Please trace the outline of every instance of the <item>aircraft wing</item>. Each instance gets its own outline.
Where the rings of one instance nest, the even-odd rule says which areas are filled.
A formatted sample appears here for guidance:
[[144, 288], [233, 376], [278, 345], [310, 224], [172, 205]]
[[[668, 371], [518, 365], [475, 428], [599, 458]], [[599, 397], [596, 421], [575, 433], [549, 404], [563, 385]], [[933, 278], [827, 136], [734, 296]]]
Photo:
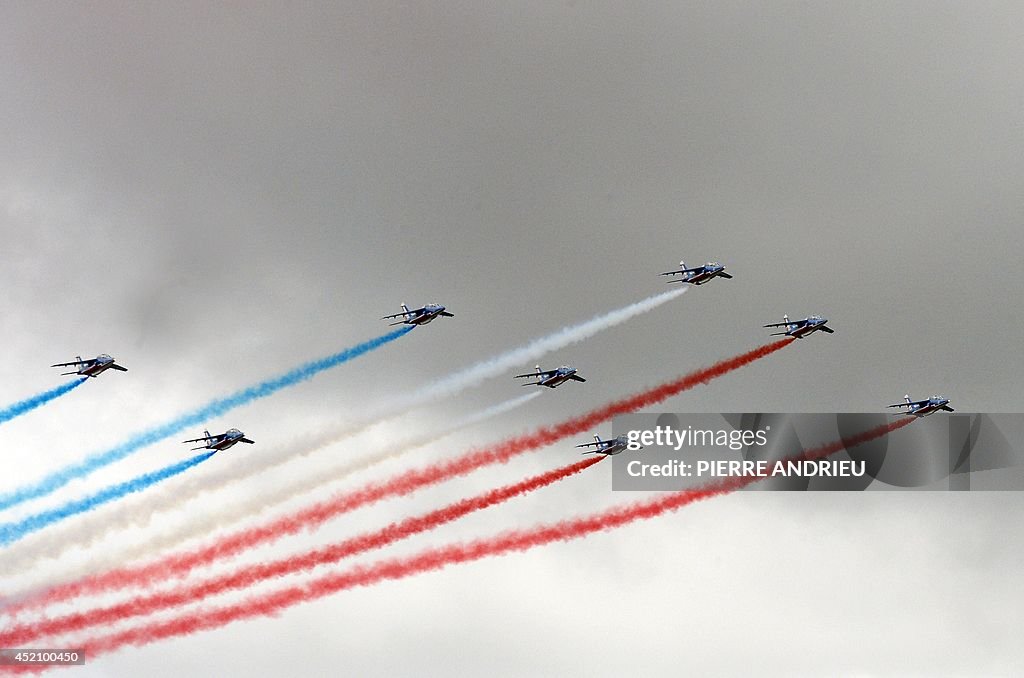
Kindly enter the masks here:
[[890, 408], [899, 407], [909, 407], [920, 406], [926, 403], [928, 401], [915, 401], [914, 402], [910, 402], [898, 403], [887, 406]]
[[947, 404], [948, 405], [944, 405], [941, 409], [947, 411], [952, 412], [956, 411], [952, 408]]
[[84, 360], [80, 361], [75, 361], [55, 364], [50, 367], [61, 367], [79, 365], [87, 365], [91, 364], [95, 362], [94, 360]]
[[536, 372], [525, 374], [515, 375], [514, 378], [520, 378], [535, 377], [544, 378], [552, 376], [556, 373], [556, 370], [547, 370], [549, 371]]
[[599, 442], [594, 442], [576, 445], [577, 448], [594, 447], [608, 447], [610, 442], [614, 441], [601, 441]]
[[204, 437], [192, 439], [181, 441], [182, 443], [199, 442], [203, 442], [219, 440], [220, 436], [210, 436], [208, 437]]
[[128, 371], [125, 367], [118, 365], [115, 363], [109, 365], [109, 368], [119, 371], [127, 372]]
[[443, 311], [439, 313], [440, 316], [451, 317], [456, 317], [452, 313], [445, 311]]
[[245, 437], [239, 439], [239, 442], [251, 444], [254, 444], [254, 441]]
[[415, 312], [411, 312], [407, 313], [403, 312], [385, 316], [380, 319], [391, 319], [400, 317], [404, 318], [415, 315]]
[[586, 382], [586, 379], [574, 374], [570, 376], [570, 378], [576, 381], [581, 382]]
[[835, 330], [832, 329], [826, 326], [822, 325], [823, 326], [819, 327], [820, 330], [830, 334], [835, 333]]
[[728, 278], [726, 279], [731, 279], [734, 277], [733, 276], [723, 271], [718, 273], [719, 277]]
[[795, 322], [787, 322], [767, 324], [762, 327], [768, 328], [775, 327], [787, 327], [799, 324], [799, 320]]

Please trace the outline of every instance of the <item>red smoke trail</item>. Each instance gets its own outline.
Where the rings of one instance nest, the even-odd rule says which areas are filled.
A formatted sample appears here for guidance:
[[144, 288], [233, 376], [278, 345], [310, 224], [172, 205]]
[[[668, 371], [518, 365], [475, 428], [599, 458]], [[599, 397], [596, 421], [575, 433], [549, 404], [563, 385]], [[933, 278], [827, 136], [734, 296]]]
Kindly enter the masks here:
[[142, 565], [118, 569], [52, 588], [39, 598], [13, 607], [10, 611], [50, 604], [78, 595], [131, 586], [183, 576], [195, 568], [206, 565], [256, 545], [313, 527], [339, 515], [386, 498], [404, 495], [433, 484], [467, 474], [489, 464], [506, 462], [514, 456], [552, 444], [569, 436], [584, 432], [614, 417], [654, 404], [767, 356], [789, 345], [794, 339], [787, 337], [623, 399], [616, 401], [578, 417], [507, 440], [492, 447], [469, 452], [457, 458], [410, 470], [382, 482], [370, 483], [357, 490], [315, 503], [305, 509], [264, 524], [241, 530], [192, 551], [179, 553]]
[[603, 455], [579, 461], [476, 496], [467, 498], [419, 516], [413, 516], [375, 531], [356, 536], [335, 544], [281, 560], [244, 567], [235, 572], [212, 578], [194, 585], [187, 585], [175, 590], [139, 598], [107, 607], [13, 628], [0, 634], [0, 647], [21, 647], [26, 641], [80, 630], [90, 626], [113, 623], [129, 617], [149, 614], [165, 608], [186, 604], [229, 591], [246, 587], [262, 581], [337, 561], [370, 550], [384, 547], [400, 540], [456, 520], [472, 512], [490, 507], [510, 499], [547, 486], [581, 472], [603, 460]]
[[[760, 479], [754, 476], [738, 476], [697, 489], [669, 493], [649, 500], [614, 508], [592, 515], [539, 526], [531, 529], [510, 531], [496, 537], [426, 550], [408, 557], [388, 559], [339, 573], [329, 574], [306, 583], [249, 599], [233, 605], [188, 614], [184, 616], [133, 628], [108, 636], [80, 642], [90, 658], [128, 645], [141, 645], [176, 636], [185, 635], [222, 626], [237, 620], [276, 614], [291, 606], [344, 590], [402, 578], [456, 564], [528, 549], [558, 541], [565, 541], [621, 526], [637, 520], [649, 519], [692, 503], [737, 490]], [[794, 456], [790, 460], [815, 460], [885, 435], [911, 423], [915, 418], [907, 417], [874, 428], [842, 440], [829, 443]]]

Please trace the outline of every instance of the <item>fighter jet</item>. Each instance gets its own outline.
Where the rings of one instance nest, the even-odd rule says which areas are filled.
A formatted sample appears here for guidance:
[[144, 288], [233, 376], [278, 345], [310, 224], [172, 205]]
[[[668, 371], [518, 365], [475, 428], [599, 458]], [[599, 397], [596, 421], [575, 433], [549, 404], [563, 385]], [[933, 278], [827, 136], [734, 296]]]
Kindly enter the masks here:
[[76, 361], [55, 364], [50, 367], [63, 367], [74, 366], [76, 369], [70, 372], [62, 373], [62, 375], [78, 375], [95, 378], [108, 369], [113, 369], [119, 371], [127, 371], [127, 368], [116, 364], [111, 356], [107, 354], [100, 354], [97, 357], [83, 360], [80, 356], [76, 356]]
[[934, 395], [927, 399], [916, 401], [911, 400], [908, 393], [904, 397], [906, 402], [889, 405], [888, 408], [900, 408], [904, 407], [908, 408], [907, 410], [896, 414], [906, 414], [919, 417], [927, 416], [941, 410], [952, 412], [955, 410], [949, 406], [949, 399], [942, 396]]
[[577, 445], [576, 448], [582, 448], [593, 447], [596, 449], [583, 451], [583, 454], [598, 453], [610, 456], [618, 454], [628, 449], [628, 440], [625, 435], [621, 435], [613, 439], [607, 440], [603, 440], [597, 435], [594, 436], [596, 442]]
[[826, 326], [827, 319], [817, 315], [811, 316], [801, 320], [790, 321], [788, 315], [784, 315], [784, 322], [764, 325], [765, 328], [778, 327], [785, 327], [787, 331], [774, 333], [770, 336], [786, 335], [796, 338], [802, 338], [811, 334], [816, 331], [820, 330], [830, 334], [835, 331]]
[[724, 266], [717, 262], [708, 262], [707, 264], [693, 268], [686, 268], [684, 261], [680, 261], [680, 270], [662, 273], [661, 275], [666, 276], [682, 275], [682, 278], [668, 281], [670, 283], [678, 282], [699, 285], [706, 283], [716, 277], [731, 279], [733, 276], [725, 272]]
[[577, 374], [576, 368], [564, 365], [552, 370], [542, 371], [538, 364], [534, 373], [515, 375], [514, 378], [535, 378], [538, 380], [532, 382], [524, 383], [523, 386], [530, 386], [534, 385], [543, 386], [550, 388], [554, 388], [569, 380], [584, 382], [587, 380]]
[[446, 311], [445, 306], [435, 303], [430, 303], [423, 307], [415, 310], [410, 310], [406, 304], [402, 302], [401, 306], [404, 312], [396, 314], [385, 316], [381, 319], [403, 318], [397, 322], [390, 323], [390, 325], [406, 324], [415, 325], [424, 325], [430, 322], [438, 316], [454, 317], [452, 314]]
[[204, 442], [202, 446], [191, 448], [192, 450], [207, 449], [218, 451], [223, 451], [228, 449], [239, 442], [250, 444], [254, 444], [253, 440], [246, 438], [243, 432], [236, 428], [230, 428], [225, 433], [212, 435], [208, 430], [204, 430], [204, 437], [182, 441], [183, 443], [198, 442]]

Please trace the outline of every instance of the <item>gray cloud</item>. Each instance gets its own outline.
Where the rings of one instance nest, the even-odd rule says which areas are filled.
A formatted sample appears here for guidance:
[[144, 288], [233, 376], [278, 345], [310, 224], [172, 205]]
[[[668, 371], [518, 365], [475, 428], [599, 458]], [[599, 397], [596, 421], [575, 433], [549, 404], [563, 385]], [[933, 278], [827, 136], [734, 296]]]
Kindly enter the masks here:
[[[1022, 210], [1021, 9], [1014, 3], [616, 5], [612, 3], [414, 3], [273, 5], [5, 3], [0, 12], [0, 221], [5, 349], [0, 395], [5, 403], [53, 384], [43, 366], [77, 353], [109, 351], [132, 370], [97, 382], [3, 431], [22, 473], [40, 474], [194, 402], [376, 334], [399, 302], [444, 301], [457, 316], [292, 393], [210, 425], [238, 425], [269, 444], [497, 351], [661, 289], [657, 274], [680, 260], [721, 259], [735, 276], [695, 290], [667, 307], [551, 359], [584, 367], [589, 383], [559, 390], [477, 436], [481, 440], [556, 418], [753, 346], [776, 317], [822, 312], [836, 329], [664, 405], [680, 411], [872, 411], [906, 393], [946, 392], [965, 411], [1022, 411], [1020, 216]], [[276, 675], [299, 666], [283, 648], [304, 648], [302, 665], [311, 675], [342, 667], [353, 673], [662, 674], [925, 673], [1007, 673], [1022, 657], [1006, 630], [1020, 626], [1019, 527], [1004, 516], [1021, 508], [1017, 495], [914, 496], [735, 497], [608, 536], [332, 598], [281, 617], [97, 660], [88, 675], [122, 675], [161, 665], [161, 670]], [[478, 533], [589, 509], [607, 498], [608, 478], [594, 476], [479, 518]], [[448, 417], [506, 398], [512, 386], [504, 373], [468, 396], [419, 416]], [[496, 483], [567, 454], [563, 447], [480, 480]], [[474, 481], [428, 495], [437, 503], [482, 487]], [[178, 452], [159, 445], [146, 462]], [[436, 450], [451, 455], [473, 436]], [[0, 489], [19, 484], [5, 471]]]

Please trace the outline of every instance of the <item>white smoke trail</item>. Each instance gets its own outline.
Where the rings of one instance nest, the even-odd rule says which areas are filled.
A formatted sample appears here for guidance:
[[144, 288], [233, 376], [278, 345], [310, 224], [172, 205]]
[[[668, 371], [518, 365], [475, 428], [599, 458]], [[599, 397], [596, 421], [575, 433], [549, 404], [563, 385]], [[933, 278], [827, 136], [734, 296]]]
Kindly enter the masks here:
[[[69, 581], [127, 563], [139, 558], [168, 550], [189, 540], [261, 513], [274, 506], [348, 477], [384, 461], [396, 458], [433, 443], [460, 430], [520, 407], [541, 395], [542, 391], [533, 391], [473, 413], [444, 428], [426, 436], [419, 434], [388, 446], [371, 456], [315, 470], [305, 477], [246, 498], [234, 504], [221, 507], [215, 512], [202, 514], [175, 529], [133, 543], [115, 552], [109, 550], [77, 563], [73, 571], [61, 573], [62, 580]], [[209, 489], [209, 484], [193, 483], [154, 496], [158, 501], [150, 501], [145, 514], [139, 513], [137, 507], [128, 507], [112, 520], [108, 515], [101, 525], [96, 526], [88, 541], [89, 545], [109, 533], [113, 524], [120, 530], [134, 524], [145, 525], [157, 512], [178, 507]], [[5, 570], [24, 571], [42, 559], [56, 557], [62, 547], [58, 539], [72, 535], [50, 535], [42, 542], [33, 544], [31, 550], [3, 561]], [[217, 475], [226, 482], [253, 475], [242, 469], [222, 469]], [[3, 599], [17, 599], [27, 595], [23, 592], [4, 592]], [[79, 525], [74, 531], [66, 530], [73, 534], [82, 531]], [[282, 464], [289, 459], [284, 456], [278, 456]]]
[[[618, 325], [658, 307], [684, 294], [688, 286], [669, 290], [535, 339], [526, 344], [477, 363], [433, 382], [413, 392], [400, 395], [376, 408], [359, 423], [346, 425], [293, 444], [272, 454], [248, 456], [244, 468], [222, 467], [208, 473], [198, 474], [163, 492], [143, 495], [130, 506], [123, 504], [117, 506], [118, 512], [112, 516], [109, 512], [96, 516], [91, 525], [71, 524], [65, 529], [40, 534], [30, 543], [27, 539], [16, 553], [5, 553], [0, 556], [0, 566], [8, 571], [23, 571], [41, 559], [57, 557], [73, 546], [90, 546], [114, 529], [148, 525], [154, 513], [173, 509], [189, 498], [220, 488], [232, 482], [259, 474], [342, 441], [386, 420], [404, 413], [416, 407], [456, 394], [485, 379], [528, 362], [552, 351], [584, 341], [601, 331]], [[373, 456], [373, 464], [390, 457]]]
[[464, 369], [440, 379], [414, 392], [399, 396], [379, 408], [369, 418], [374, 421], [398, 415], [420, 405], [444, 397], [454, 395], [486, 378], [524, 364], [552, 351], [581, 342], [603, 330], [614, 327], [682, 295], [689, 287], [683, 286], [647, 298], [619, 309], [598, 315], [585, 322], [570, 326], [536, 339], [525, 345], [479, 362]]

